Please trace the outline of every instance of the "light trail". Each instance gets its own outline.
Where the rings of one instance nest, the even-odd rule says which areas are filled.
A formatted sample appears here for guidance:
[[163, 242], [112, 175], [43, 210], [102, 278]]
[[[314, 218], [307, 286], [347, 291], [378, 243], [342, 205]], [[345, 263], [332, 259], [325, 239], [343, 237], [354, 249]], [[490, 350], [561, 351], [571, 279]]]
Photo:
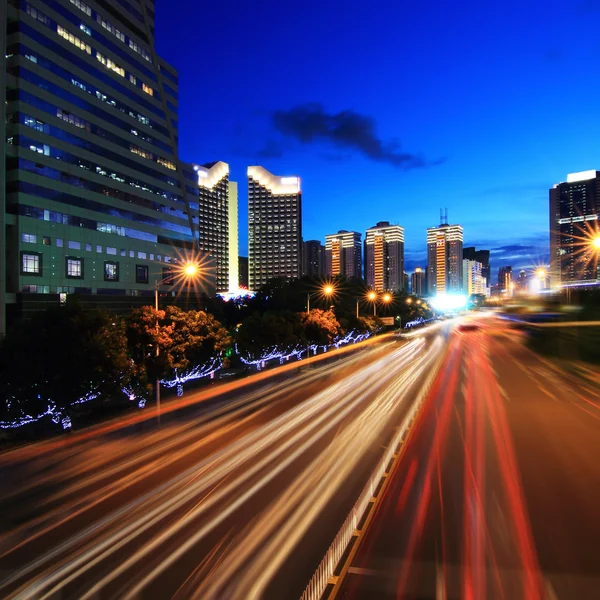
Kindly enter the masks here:
[[[282, 503], [271, 507], [254, 522], [252, 540], [271, 521], [278, 524], [273, 539], [284, 540], [278, 546], [263, 537], [261, 544], [250, 543], [249, 537], [224, 546], [216, 567], [210, 567], [210, 576], [203, 579], [202, 585], [222, 585], [224, 573], [239, 571], [249, 555], [263, 577], [239, 579], [247, 589], [250, 582], [265, 587], [273, 573], [265, 568], [279, 552], [281, 559], [289, 554], [342, 484], [346, 475], [373, 443], [409, 389], [427, 369], [441, 343], [427, 350], [422, 338], [413, 341], [364, 367], [234, 440], [231, 444], [198, 461], [149, 492], [127, 503], [35, 559], [20, 572], [2, 583], [0, 591], [22, 582], [18, 589], [5, 597], [47, 597], [79, 588], [78, 596], [83, 599], [101, 592], [126, 577], [130, 597], [135, 596], [170, 569], [177, 559], [197, 544], [310, 449], [318, 449], [316, 457], [282, 493]], [[140, 456], [130, 457], [107, 470], [113, 478], [129, 469], [122, 482], [110, 483], [102, 488], [103, 499], [128, 488], [157, 468], [168, 469], [170, 464], [183, 456], [191, 457], [206, 441], [194, 439], [194, 420], [176, 435], [169, 432], [147, 454], [154, 458], [145, 464]], [[80, 490], [107, 477], [107, 473], [99, 469], [88, 482], [76, 482], [67, 494], [75, 495]], [[174, 539], [184, 540], [169, 554], [156, 561], [157, 552]], [[105, 566], [127, 548], [131, 548], [108, 573]], [[223, 414], [215, 433], [232, 420], [231, 414]], [[304, 385], [320, 376], [315, 373], [302, 380]], [[268, 396], [256, 401], [268, 409]], [[321, 441], [333, 436], [333, 441], [323, 447]], [[212, 427], [199, 418], [200, 427]], [[186, 585], [191, 587], [198, 578], [192, 578]], [[327, 473], [319, 479], [315, 473]], [[171, 457], [170, 447], [176, 448]]]

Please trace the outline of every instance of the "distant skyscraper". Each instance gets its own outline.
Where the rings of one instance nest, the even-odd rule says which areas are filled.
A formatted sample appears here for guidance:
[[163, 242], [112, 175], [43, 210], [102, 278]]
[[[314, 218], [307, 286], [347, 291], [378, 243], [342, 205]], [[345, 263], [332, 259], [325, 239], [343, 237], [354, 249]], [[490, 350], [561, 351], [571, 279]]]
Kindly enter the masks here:
[[425, 289], [425, 272], [418, 266], [412, 274], [412, 294], [421, 297], [424, 295]]
[[402, 288], [404, 292], [409, 293], [409, 277], [408, 273], [404, 272], [403, 275], [403, 288]]
[[446, 217], [440, 226], [427, 229], [428, 259], [428, 295], [438, 295], [448, 293], [460, 293], [462, 289], [462, 279], [463, 271], [462, 267], [463, 253], [463, 228], [459, 225], [449, 225]]
[[260, 166], [250, 166], [248, 170], [248, 220], [249, 282], [251, 290], [257, 290], [270, 279], [280, 277], [291, 279], [299, 277], [301, 270], [301, 247], [302, 235], [300, 178], [295, 176], [276, 176]]
[[528, 290], [528, 286], [527, 273], [523, 268], [519, 273], [515, 286], [518, 292], [525, 294]]
[[484, 277], [482, 275], [482, 265], [480, 262], [467, 259], [463, 259], [463, 292], [469, 296], [474, 294], [481, 295], [486, 295], [486, 285]]
[[568, 174], [566, 182], [556, 184], [550, 191], [550, 272], [552, 285], [587, 284], [600, 281], [600, 272], [598, 256], [599, 250], [593, 246], [593, 238], [600, 233], [598, 223], [600, 219], [600, 173], [594, 170]]
[[512, 266], [504, 266], [499, 268], [498, 277], [498, 284], [501, 290], [507, 291], [510, 295], [512, 288]]
[[238, 289], [239, 285], [239, 236], [238, 213], [238, 186], [237, 182], [229, 181], [229, 196], [228, 200], [229, 210], [228, 220], [229, 238], [229, 258], [228, 262], [229, 282], [229, 291], [234, 291]]
[[332, 277], [340, 275], [348, 277], [362, 278], [361, 241], [361, 234], [356, 232], [341, 230], [336, 234], [332, 234], [326, 235], [325, 254], [325, 272], [327, 276]]
[[325, 249], [319, 240], [310, 240], [303, 242], [302, 265], [302, 272], [303, 276], [319, 278], [324, 276], [325, 272]]
[[248, 257], [238, 256], [239, 280], [239, 288], [249, 288], [248, 267]]
[[482, 275], [486, 281], [486, 287], [490, 287], [491, 283], [490, 254], [490, 250], [476, 250], [475, 247], [465, 247], [463, 250], [463, 259], [466, 259], [479, 262], [482, 264]]
[[[229, 221], [230, 217], [229, 194], [230, 189], [229, 180], [229, 165], [221, 160], [200, 166], [193, 166], [198, 175], [199, 235], [200, 249], [211, 258], [211, 268], [215, 276], [217, 292], [225, 292], [230, 289], [229, 272]], [[237, 208], [235, 212], [237, 218]]]
[[378, 223], [373, 227], [367, 230], [365, 241], [365, 272], [367, 284], [374, 289], [381, 291], [385, 290], [394, 291], [406, 289], [404, 283], [404, 228], [398, 225], [391, 225], [386, 221]]

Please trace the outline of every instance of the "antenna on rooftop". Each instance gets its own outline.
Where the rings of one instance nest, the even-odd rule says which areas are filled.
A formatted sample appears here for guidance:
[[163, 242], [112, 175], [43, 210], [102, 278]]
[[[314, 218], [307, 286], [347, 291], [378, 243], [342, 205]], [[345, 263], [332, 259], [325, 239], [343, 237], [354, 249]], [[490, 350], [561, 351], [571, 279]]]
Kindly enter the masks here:
[[448, 210], [447, 208], [443, 209], [440, 208], [440, 225], [447, 225], [448, 223]]

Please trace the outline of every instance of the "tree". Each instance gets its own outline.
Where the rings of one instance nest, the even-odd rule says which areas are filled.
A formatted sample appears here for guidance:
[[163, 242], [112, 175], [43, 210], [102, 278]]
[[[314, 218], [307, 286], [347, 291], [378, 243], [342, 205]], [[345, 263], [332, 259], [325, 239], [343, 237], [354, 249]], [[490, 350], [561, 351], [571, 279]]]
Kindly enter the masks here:
[[33, 417], [47, 413], [57, 422], [62, 421], [64, 426], [68, 425], [75, 406], [87, 402], [109, 400], [118, 395], [121, 381], [128, 370], [128, 362], [123, 324], [121, 320], [98, 310], [84, 310], [76, 302], [70, 301], [67, 305], [36, 313], [29, 319], [19, 321], [7, 334], [0, 347], [2, 393], [5, 401], [4, 410], [6, 416], [29, 415]]
[[167, 359], [165, 376], [180, 384], [185, 380], [202, 377], [220, 366], [220, 357], [223, 352], [231, 343], [231, 339], [227, 331], [213, 316], [202, 311], [184, 311], [174, 306], [168, 306], [165, 312], [164, 321], [170, 332], [168, 345], [164, 349], [165, 355]]
[[304, 328], [298, 314], [288, 311], [278, 311], [252, 315], [244, 320], [236, 332], [236, 342], [239, 355], [247, 362], [255, 362], [272, 358], [280, 358], [296, 350], [306, 348], [306, 339], [304, 335]]
[[[167, 351], [172, 344], [173, 325], [165, 324], [165, 310], [157, 310], [150, 306], [143, 306], [133, 310], [128, 319], [126, 327], [127, 348], [130, 361], [130, 380], [129, 385], [126, 389], [131, 399], [139, 397], [145, 399], [151, 391], [155, 381], [163, 377], [169, 365], [169, 358]], [[157, 356], [157, 346], [159, 351]]]
[[310, 313], [301, 313], [301, 322], [304, 328], [304, 336], [310, 346], [330, 346], [338, 336], [342, 334], [342, 329], [332, 310], [325, 311], [318, 309], [312, 309]]

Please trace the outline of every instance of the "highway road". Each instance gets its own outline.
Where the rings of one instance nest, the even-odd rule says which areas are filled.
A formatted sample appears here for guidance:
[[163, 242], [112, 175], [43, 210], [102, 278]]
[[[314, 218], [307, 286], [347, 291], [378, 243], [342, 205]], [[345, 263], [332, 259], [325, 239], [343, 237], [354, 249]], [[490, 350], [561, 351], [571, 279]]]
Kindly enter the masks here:
[[33, 445], [0, 455], [2, 535], [0, 539], [0, 596], [4, 598], [277, 598], [298, 598], [357, 497], [384, 448], [416, 396], [424, 377], [441, 358], [447, 342], [442, 329], [407, 339], [388, 338], [336, 362], [316, 363], [300, 372], [284, 368], [279, 376], [260, 376], [230, 385], [221, 395], [197, 403], [193, 394], [185, 409], [163, 413], [162, 426], [127, 418], [122, 425], [101, 425], [68, 438]]
[[593, 369], [582, 369], [577, 373], [563, 370], [523, 347], [523, 332], [514, 330], [505, 322], [492, 317], [470, 320], [478, 329], [457, 331], [451, 337], [444, 365], [373, 512], [341, 572], [342, 576], [331, 597], [339, 599], [430, 599], [583, 600], [600, 599], [600, 383]]

